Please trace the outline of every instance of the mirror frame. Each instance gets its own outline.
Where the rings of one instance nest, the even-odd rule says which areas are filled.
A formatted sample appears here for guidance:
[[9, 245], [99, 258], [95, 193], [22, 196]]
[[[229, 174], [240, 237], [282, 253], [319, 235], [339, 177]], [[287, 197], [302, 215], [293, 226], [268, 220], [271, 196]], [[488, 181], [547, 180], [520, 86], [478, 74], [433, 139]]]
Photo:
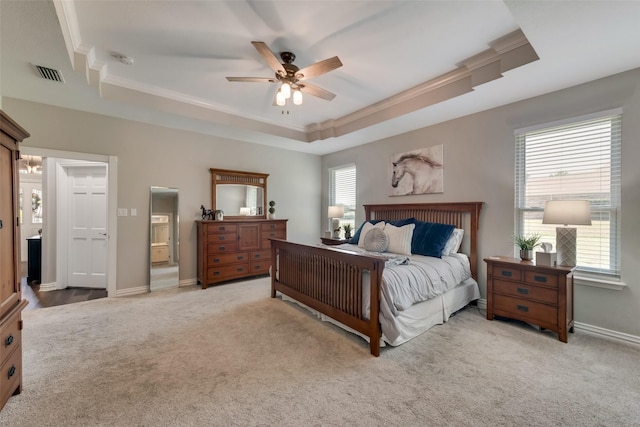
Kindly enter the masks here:
[[214, 211], [218, 209], [216, 201], [217, 191], [217, 185], [222, 184], [226, 184], [247, 185], [257, 187], [263, 189], [263, 199], [262, 214], [249, 216], [229, 215], [225, 214], [223, 218], [236, 219], [266, 219], [267, 215], [267, 180], [268, 174], [242, 171], [219, 169], [211, 168], [211, 194], [212, 210]]

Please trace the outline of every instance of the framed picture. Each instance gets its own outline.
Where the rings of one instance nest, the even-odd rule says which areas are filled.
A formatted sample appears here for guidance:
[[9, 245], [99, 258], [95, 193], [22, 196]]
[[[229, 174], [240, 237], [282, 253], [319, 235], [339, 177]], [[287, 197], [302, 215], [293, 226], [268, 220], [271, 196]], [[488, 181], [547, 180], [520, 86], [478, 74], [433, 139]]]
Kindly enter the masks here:
[[418, 194], [443, 193], [443, 145], [439, 145], [421, 149], [393, 155], [391, 159], [389, 170], [389, 195], [394, 196]]

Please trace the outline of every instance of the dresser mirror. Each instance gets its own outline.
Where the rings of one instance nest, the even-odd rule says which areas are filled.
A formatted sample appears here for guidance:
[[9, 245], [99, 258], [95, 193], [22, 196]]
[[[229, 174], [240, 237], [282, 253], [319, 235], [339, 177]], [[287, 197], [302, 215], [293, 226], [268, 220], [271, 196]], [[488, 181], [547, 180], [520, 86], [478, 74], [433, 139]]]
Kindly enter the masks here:
[[179, 227], [178, 204], [178, 188], [159, 187], [153, 186], [150, 190], [150, 291], [171, 288], [177, 288], [179, 284]]
[[220, 169], [210, 169], [212, 181], [212, 209], [215, 211], [222, 211], [225, 218], [236, 219], [247, 218], [245, 217], [264, 219], [266, 218], [266, 203], [267, 181], [268, 174]]

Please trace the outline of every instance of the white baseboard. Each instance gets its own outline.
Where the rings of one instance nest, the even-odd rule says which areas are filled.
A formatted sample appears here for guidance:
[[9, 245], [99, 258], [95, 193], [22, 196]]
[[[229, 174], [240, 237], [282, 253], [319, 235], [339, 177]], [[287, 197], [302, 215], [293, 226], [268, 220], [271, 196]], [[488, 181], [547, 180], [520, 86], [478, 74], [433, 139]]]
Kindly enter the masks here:
[[[574, 329], [584, 332], [586, 332], [605, 339], [609, 339], [628, 344], [632, 344], [640, 346], [640, 336], [637, 336], [600, 327], [580, 322], [574, 321]], [[487, 303], [486, 299], [478, 299], [478, 308], [486, 311]]]
[[640, 336], [637, 336], [603, 328], [596, 326], [583, 323], [579, 322], [574, 322], [574, 328], [578, 330], [582, 331], [598, 336], [602, 338], [609, 339], [628, 344], [632, 344], [640, 346]]
[[149, 292], [149, 287], [147, 286], [140, 286], [138, 287], [131, 288], [120, 290], [116, 290], [116, 297], [134, 295], [138, 294], [147, 293]]
[[179, 287], [183, 287], [187, 286], [196, 285], [198, 284], [198, 282], [197, 278], [193, 278], [189, 279], [179, 280]]

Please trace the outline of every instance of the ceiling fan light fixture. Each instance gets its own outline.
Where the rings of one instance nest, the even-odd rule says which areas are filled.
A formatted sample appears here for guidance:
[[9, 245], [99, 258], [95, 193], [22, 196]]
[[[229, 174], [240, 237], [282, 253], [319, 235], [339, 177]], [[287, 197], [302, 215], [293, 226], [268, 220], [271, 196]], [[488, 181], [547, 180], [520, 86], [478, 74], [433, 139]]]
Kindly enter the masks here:
[[282, 90], [278, 90], [276, 94], [276, 105], [280, 106], [284, 106], [286, 102], [286, 100], [282, 92]]
[[293, 104], [296, 105], [301, 105], [303, 100], [302, 93], [299, 88], [293, 91]]
[[291, 96], [291, 85], [287, 82], [283, 82], [281, 86], [280, 90], [284, 97], [284, 99], [289, 99]]

